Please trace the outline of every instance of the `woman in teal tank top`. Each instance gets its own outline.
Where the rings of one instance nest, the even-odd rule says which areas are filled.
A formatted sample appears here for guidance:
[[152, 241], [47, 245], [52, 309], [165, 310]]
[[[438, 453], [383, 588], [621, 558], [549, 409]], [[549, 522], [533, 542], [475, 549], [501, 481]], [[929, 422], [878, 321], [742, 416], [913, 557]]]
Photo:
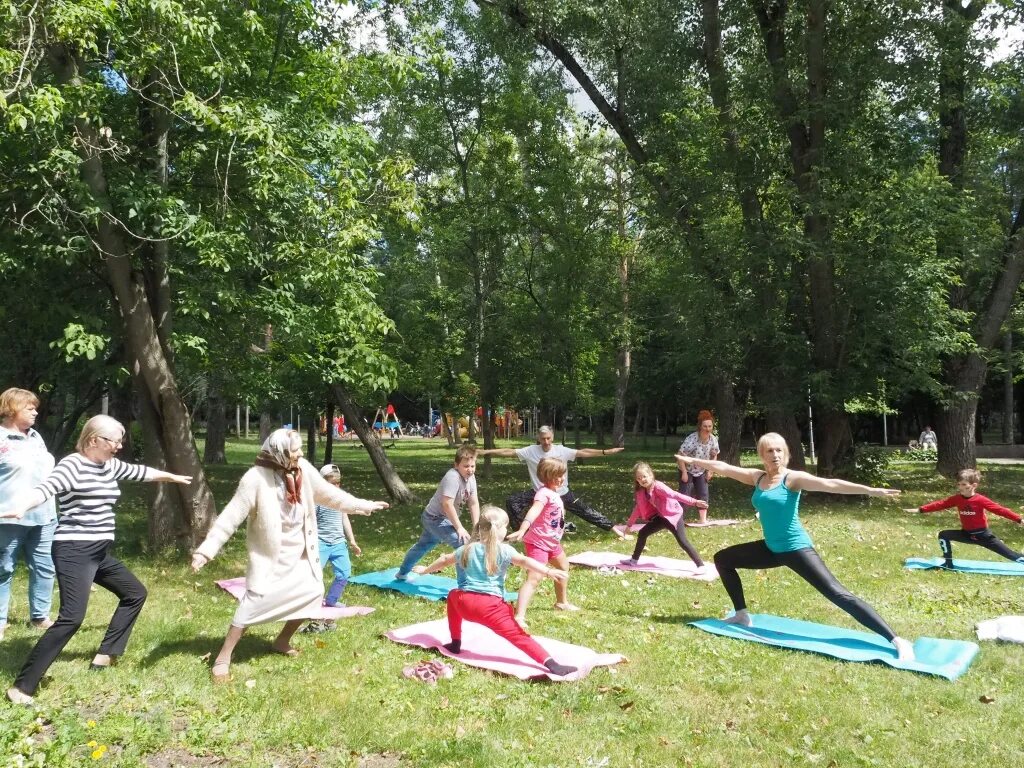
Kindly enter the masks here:
[[733, 603], [735, 613], [725, 621], [751, 626], [752, 619], [747, 609], [738, 569], [765, 569], [785, 566], [797, 573], [828, 599], [863, 625], [892, 642], [901, 661], [913, 659], [913, 645], [897, 635], [872, 607], [848, 591], [826, 567], [798, 517], [801, 491], [819, 491], [843, 494], [860, 494], [883, 497], [899, 496], [900, 490], [871, 487], [837, 479], [820, 478], [805, 472], [788, 471], [789, 450], [784, 438], [776, 433], [767, 433], [758, 440], [758, 453], [764, 466], [763, 470], [744, 468], [721, 462], [676, 455], [677, 459], [753, 486], [752, 504], [758, 512], [764, 539], [728, 547], [715, 554], [714, 561], [723, 584]]

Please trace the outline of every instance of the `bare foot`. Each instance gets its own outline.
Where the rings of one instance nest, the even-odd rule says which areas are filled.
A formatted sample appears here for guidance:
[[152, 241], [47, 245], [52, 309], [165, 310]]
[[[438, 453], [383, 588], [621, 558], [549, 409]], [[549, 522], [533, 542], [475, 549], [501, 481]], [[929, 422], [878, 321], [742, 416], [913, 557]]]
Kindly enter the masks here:
[[705, 575], [708, 571], [708, 565], [704, 564], [697, 567], [694, 572], [697, 575]]
[[568, 602], [563, 602], [561, 603], [555, 603], [554, 607], [556, 611], [557, 610], [573, 612], [582, 610], [580, 607]]
[[211, 669], [211, 679], [216, 684], [223, 684], [229, 682], [231, 678], [230, 671], [230, 662], [226, 661], [216, 661]]
[[742, 608], [741, 610], [735, 611], [734, 614], [723, 619], [724, 623], [734, 624], [747, 627], [752, 626], [752, 620], [747, 610]]
[[900, 637], [896, 637], [891, 641], [897, 652], [897, 658], [901, 661], [915, 661], [915, 654], [913, 644], [909, 641]]
[[273, 652], [290, 657], [295, 657], [299, 656], [301, 652], [299, 649], [289, 646], [283, 648], [275, 645], [271, 645]]

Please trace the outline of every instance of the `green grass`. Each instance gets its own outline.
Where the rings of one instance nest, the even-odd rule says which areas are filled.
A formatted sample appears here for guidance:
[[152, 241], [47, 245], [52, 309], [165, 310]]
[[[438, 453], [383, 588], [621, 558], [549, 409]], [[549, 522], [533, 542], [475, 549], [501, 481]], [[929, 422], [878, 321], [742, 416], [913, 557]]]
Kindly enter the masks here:
[[[637, 575], [609, 576], [575, 568], [569, 587], [570, 598], [586, 609], [573, 616], [552, 612], [551, 584], [543, 585], [531, 609], [532, 632], [626, 655], [631, 662], [571, 684], [525, 683], [456, 665], [456, 677], [434, 687], [402, 678], [403, 665], [432, 655], [381, 639], [387, 629], [444, 616], [444, 606], [352, 585], [346, 600], [378, 609], [367, 617], [345, 620], [334, 634], [296, 636], [303, 655], [294, 661], [267, 652], [277, 626], [254, 627], [238, 646], [231, 685], [212, 687], [206, 654], [216, 653], [233, 611], [233, 600], [212, 585], [214, 579], [243, 574], [246, 555], [241, 531], [199, 577], [190, 573], [185, 555], [152, 556], [144, 553], [145, 496], [130, 488], [120, 506], [119, 551], [151, 591], [123, 664], [100, 675], [86, 671], [115, 603], [102, 589], [94, 594], [86, 623], [50, 671], [33, 709], [5, 706], [0, 724], [0, 765], [78, 765], [92, 762], [90, 740], [108, 749], [95, 763], [116, 765], [349, 766], [702, 766], [849, 765], [962, 766], [968, 761], [1010, 766], [1024, 762], [1020, 725], [1024, 720], [1024, 650], [1017, 646], [986, 643], [970, 671], [956, 683], [874, 665], [854, 664], [714, 637], [684, 626], [691, 619], [720, 615], [729, 605], [722, 586]], [[904, 557], [937, 555], [936, 531], [956, 525], [955, 512], [916, 517], [898, 511], [952, 493], [952, 485], [926, 465], [898, 464], [890, 485], [906, 489], [899, 502], [805, 496], [804, 521], [824, 558], [843, 582], [865, 598], [903, 635], [970, 639], [975, 621], [1021, 611], [1022, 580], [903, 570]], [[574, 489], [611, 517], [623, 520], [631, 510], [633, 461], [648, 459], [661, 479], [673, 482], [673, 462], [654, 440], [651, 448], [579, 463], [570, 470]], [[744, 576], [752, 610], [847, 626], [857, 626], [790, 572], [780, 569]], [[357, 572], [394, 566], [418, 534], [419, 504], [352, 520], [365, 554], [353, 561]], [[388, 451], [403, 477], [425, 501], [450, 463], [452, 452], [439, 441], [407, 440]], [[0, 671], [11, 681], [37, 636], [25, 626], [25, 569], [19, 568], [13, 591], [11, 628], [0, 648]], [[347, 490], [364, 497], [380, 497], [380, 487], [362, 448], [344, 442], [335, 452]], [[525, 466], [501, 458], [478, 470], [482, 501], [498, 502], [527, 483]], [[1010, 507], [1024, 503], [1024, 466], [988, 467], [981, 491]], [[230, 466], [209, 469], [217, 499], [223, 505], [255, 452], [255, 443], [231, 445]], [[712, 516], [751, 518], [748, 489], [725, 479], [712, 484]], [[690, 537], [706, 558], [723, 546], [758, 537], [754, 523], [726, 528], [691, 530]], [[625, 554], [629, 546], [583, 524], [567, 541], [567, 550], [614, 549]], [[992, 528], [1013, 547], [1024, 547], [1021, 530], [998, 518]], [[681, 556], [670, 535], [653, 536], [648, 553]], [[992, 555], [961, 544], [957, 556], [980, 559]]]

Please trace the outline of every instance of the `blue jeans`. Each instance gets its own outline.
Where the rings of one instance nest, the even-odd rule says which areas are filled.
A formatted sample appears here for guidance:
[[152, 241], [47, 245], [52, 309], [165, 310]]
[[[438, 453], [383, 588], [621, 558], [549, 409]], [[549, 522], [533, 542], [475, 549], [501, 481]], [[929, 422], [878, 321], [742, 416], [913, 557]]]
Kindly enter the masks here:
[[333, 567], [334, 579], [327, 591], [324, 603], [328, 606], [334, 606], [338, 604], [352, 572], [352, 568], [347, 541], [343, 540], [335, 544], [329, 544], [319, 539], [319, 552], [321, 564], [324, 568], [329, 564]]
[[454, 549], [462, 544], [455, 528], [447, 518], [438, 519], [428, 516], [425, 511], [421, 516], [423, 531], [419, 539], [408, 551], [398, 571], [399, 576], [407, 575], [418, 562], [439, 543], [446, 543]]
[[51, 555], [51, 547], [57, 520], [44, 525], [29, 526], [10, 524], [0, 524], [0, 626], [7, 622], [11, 583], [19, 551], [29, 570], [29, 617], [34, 621], [48, 618], [52, 602], [55, 571]]

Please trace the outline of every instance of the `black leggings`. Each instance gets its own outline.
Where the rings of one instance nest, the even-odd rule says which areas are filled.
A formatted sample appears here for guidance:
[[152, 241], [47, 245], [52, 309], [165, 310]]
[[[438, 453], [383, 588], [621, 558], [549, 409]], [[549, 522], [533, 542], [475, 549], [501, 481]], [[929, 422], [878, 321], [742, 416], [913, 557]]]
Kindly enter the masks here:
[[1011, 549], [988, 529], [986, 528], [981, 530], [967, 531], [960, 529], [940, 531], [938, 535], [940, 546], [947, 561], [952, 559], [952, 541], [975, 544], [983, 547], [1007, 559], [1019, 562], [1024, 562], [1024, 555]]
[[736, 569], [768, 569], [784, 566], [791, 569], [833, 603], [866, 627], [891, 641], [896, 635], [881, 617], [865, 602], [848, 591], [826, 567], [816, 550], [810, 547], [782, 553], [775, 553], [769, 550], [764, 539], [724, 548], [715, 554], [714, 560], [719, 576], [736, 610], [746, 609], [746, 605], [741, 581]]
[[[609, 532], [613, 527], [614, 523], [584, 501], [575, 497], [571, 490], [561, 496], [566, 511], [574, 514], [589, 523]], [[509, 517], [509, 530], [514, 530], [520, 526], [527, 512], [532, 505], [536, 494], [536, 490], [527, 490], [509, 496], [506, 500], [506, 507]]]
[[682, 516], [680, 518], [678, 527], [672, 525], [670, 521], [660, 515], [656, 515], [648, 522], [641, 529], [637, 534], [637, 540], [632, 557], [636, 561], [645, 549], [648, 538], [653, 534], [662, 530], [668, 530], [672, 532], [678, 544], [698, 567], [703, 566], [704, 562], [696, 550], [686, 537]]
[[84, 621], [93, 583], [111, 592], [120, 599], [98, 651], [101, 655], [122, 656], [137, 618], [147, 598], [147, 590], [129, 569], [109, 552], [113, 546], [113, 541], [63, 541], [53, 542], [52, 552], [60, 593], [60, 606], [57, 620], [38, 640], [14, 682], [14, 686], [26, 694], [34, 695], [41, 679], [59, 654], [79, 629]]

